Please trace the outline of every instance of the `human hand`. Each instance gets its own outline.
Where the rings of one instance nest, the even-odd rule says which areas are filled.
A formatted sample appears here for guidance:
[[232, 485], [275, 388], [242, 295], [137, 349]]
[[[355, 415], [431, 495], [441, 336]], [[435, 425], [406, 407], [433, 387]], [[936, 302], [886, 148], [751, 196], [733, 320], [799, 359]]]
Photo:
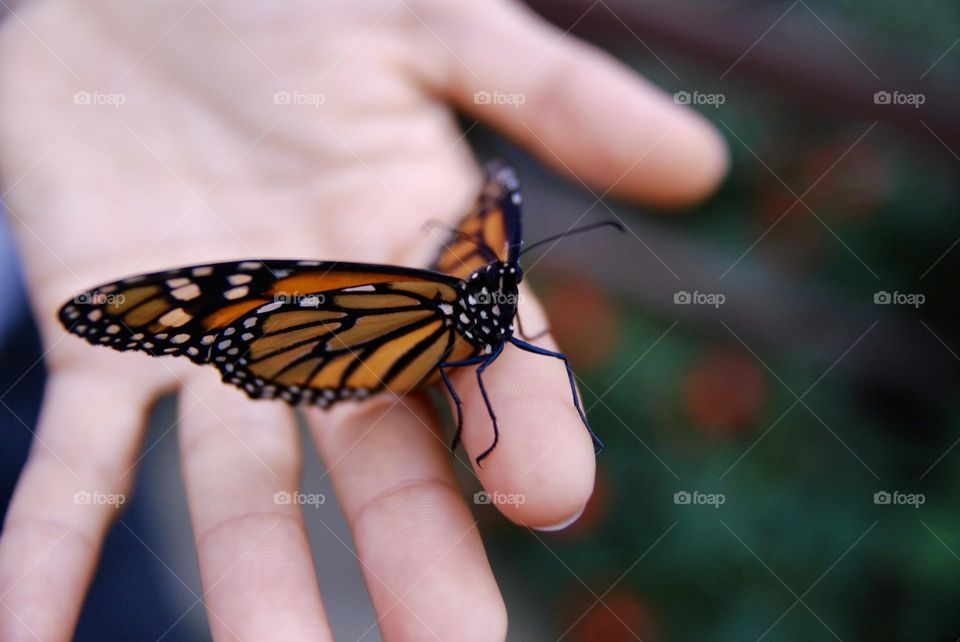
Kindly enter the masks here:
[[[412, 0], [356, 3], [184, 1], [91, 5], [57, 0], [24, 5], [0, 30], [0, 171], [44, 343], [49, 377], [37, 435], [0, 537], [0, 639], [69, 639], [114, 508], [74, 502], [76, 491], [127, 494], [132, 483], [148, 407], [163, 391], [179, 390], [182, 463], [211, 629], [216, 639], [330, 639], [299, 506], [274, 504], [274, 493], [297, 489], [301, 454], [292, 410], [279, 403], [251, 403], [240, 392], [220, 384], [213, 368], [95, 349], [63, 333], [54, 310], [72, 294], [100, 282], [153, 269], [239, 258], [297, 258], [423, 265], [439, 243], [421, 230], [428, 219], [455, 221], [477, 190], [479, 174], [451, 111], [454, 107], [497, 128], [554, 166], [621, 197], [668, 205], [700, 199], [714, 187], [726, 168], [724, 145], [709, 127], [611, 59], [507, 2]], [[473, 520], [457, 488], [440, 427], [422, 397], [402, 399], [380, 398], [305, 414], [350, 526], [385, 639], [503, 639], [507, 617]], [[561, 525], [580, 513], [592, 490], [595, 467], [591, 442], [573, 406], [562, 364], [506, 347], [487, 379], [504, 437], [477, 475], [487, 491], [525, 496], [525, 503], [497, 506], [509, 519], [537, 529]], [[464, 444], [472, 459], [491, 442], [490, 424], [471, 371], [454, 375], [465, 409]], [[522, 104], [476, 104], [476, 91], [523, 96]], [[530, 329], [546, 323], [529, 294], [522, 314]]]

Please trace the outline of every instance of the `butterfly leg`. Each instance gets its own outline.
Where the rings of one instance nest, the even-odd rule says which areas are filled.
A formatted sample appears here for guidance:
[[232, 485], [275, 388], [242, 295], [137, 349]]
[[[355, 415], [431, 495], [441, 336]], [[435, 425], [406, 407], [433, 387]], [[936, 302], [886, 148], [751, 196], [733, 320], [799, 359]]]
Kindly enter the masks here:
[[574, 375], [568, 359], [565, 354], [548, 350], [528, 343], [512, 336], [510, 342], [519, 348], [526, 351], [536, 354], [553, 357], [562, 360], [565, 366], [572, 393], [574, 405], [578, 412], [594, 443], [596, 454], [600, 454], [604, 448], [603, 444], [593, 430], [589, 423], [585, 414], [582, 409], [576, 387]]
[[494, 434], [494, 439], [491, 445], [478, 456], [475, 459], [478, 465], [494, 450], [498, 443], [499, 439], [499, 433], [498, 426], [495, 414], [482, 378], [483, 373], [487, 367], [497, 359], [503, 350], [503, 343], [492, 353], [486, 359], [477, 369], [476, 373], [479, 386], [492, 423]]
[[455, 451], [460, 442], [463, 426], [463, 421], [462, 402], [453, 385], [445, 369], [451, 367], [474, 365], [485, 362], [485, 358], [481, 357], [475, 357], [468, 359], [457, 361], [440, 363], [438, 367], [440, 373], [443, 381], [455, 404], [457, 413], [457, 427], [453, 438], [450, 445], [451, 452]]
[[531, 337], [526, 336], [519, 313], [516, 316], [517, 325], [518, 329], [518, 333], [526, 342], [534, 341], [548, 334], [549, 332], [549, 327], [545, 328], [533, 336]]

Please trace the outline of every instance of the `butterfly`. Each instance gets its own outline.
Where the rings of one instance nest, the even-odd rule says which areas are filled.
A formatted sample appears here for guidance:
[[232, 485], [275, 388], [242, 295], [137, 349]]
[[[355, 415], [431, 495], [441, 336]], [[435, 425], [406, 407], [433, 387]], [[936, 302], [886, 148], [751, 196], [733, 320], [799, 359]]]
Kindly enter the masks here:
[[[565, 365], [576, 409], [599, 450], [603, 448], [582, 411], [568, 357], [519, 338], [514, 330], [522, 271], [519, 261], [523, 246], [520, 185], [514, 168], [497, 160], [486, 167], [484, 186], [470, 211], [450, 234], [429, 270], [383, 265], [303, 260], [245, 260], [196, 265], [134, 276], [83, 291], [61, 307], [58, 318], [67, 330], [91, 343], [123, 351], [142, 351], [154, 356], [182, 356], [198, 364], [211, 364], [219, 370], [223, 381], [238, 387], [254, 399], [280, 399], [291, 404], [310, 404], [325, 408], [345, 399], [362, 399], [386, 390], [400, 396], [442, 380], [457, 408], [457, 426], [450, 448], [457, 448], [463, 429], [463, 406], [447, 372], [454, 367], [476, 366], [476, 376], [493, 428], [493, 443], [476, 458], [478, 465], [499, 443], [498, 423], [482, 375], [509, 343], [525, 351], [560, 359]], [[583, 226], [580, 231], [611, 223]]]

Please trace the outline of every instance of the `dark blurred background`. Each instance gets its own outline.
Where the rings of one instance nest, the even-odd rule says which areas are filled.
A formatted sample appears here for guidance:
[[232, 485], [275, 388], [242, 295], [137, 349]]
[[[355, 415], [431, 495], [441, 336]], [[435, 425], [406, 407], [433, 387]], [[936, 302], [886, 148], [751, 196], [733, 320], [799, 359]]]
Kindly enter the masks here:
[[[596, 494], [580, 522], [551, 535], [512, 527], [492, 506], [475, 506], [511, 616], [511, 640], [957, 640], [960, 635], [960, 447], [958, 299], [960, 124], [960, 4], [944, 2], [767, 2], [535, 1], [533, 7], [557, 25], [604, 48], [709, 118], [727, 138], [733, 157], [731, 176], [717, 196], [693, 211], [666, 214], [628, 207], [558, 178], [480, 127], [470, 133], [481, 157], [508, 156], [518, 165], [525, 184], [529, 241], [578, 221], [621, 218], [633, 230], [624, 236], [586, 235], [528, 263], [528, 275], [544, 298], [561, 345], [570, 354], [593, 425], [608, 447], [600, 458]], [[157, 409], [135, 497], [109, 539], [77, 639], [204, 639], [206, 631], [174, 443], [161, 435], [174, 421], [169, 402]], [[0, 321], [0, 419], [4, 432], [2, 499], [7, 501], [28, 446], [43, 383], [42, 352], [18, 282], [15, 253], [6, 243], [0, 285]], [[346, 527], [324, 515], [330, 531], [308, 515], [322, 587], [339, 587], [325, 598], [335, 630], [342, 639], [378, 639], [356, 562], [339, 540], [350, 541]], [[320, 463], [310, 460], [305, 471], [304, 492], [325, 492]]]

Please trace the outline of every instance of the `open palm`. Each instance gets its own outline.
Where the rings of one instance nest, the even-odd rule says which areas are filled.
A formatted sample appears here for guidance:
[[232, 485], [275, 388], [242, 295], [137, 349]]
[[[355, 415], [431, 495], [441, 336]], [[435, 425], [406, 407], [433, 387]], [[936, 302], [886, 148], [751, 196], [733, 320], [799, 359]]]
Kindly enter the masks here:
[[[6, 19], [0, 32], [0, 173], [46, 348], [50, 375], [34, 446], [7, 515], [0, 546], [0, 639], [66, 639], [71, 633], [106, 530], [117, 512], [112, 505], [75, 502], [75, 492], [125, 494], [133, 482], [147, 408], [163, 392], [179, 389], [182, 460], [210, 623], [216, 639], [330, 639], [299, 506], [274, 503], [275, 492], [297, 490], [301, 449], [292, 411], [281, 403], [255, 403], [219, 382], [216, 372], [178, 359], [157, 359], [96, 349], [63, 333], [54, 310], [75, 291], [134, 272], [238, 258], [306, 258], [424, 266], [440, 241], [422, 231], [428, 219], [455, 221], [478, 189], [479, 172], [453, 115], [453, 106], [498, 128], [554, 165], [614, 194], [668, 205], [694, 200], [710, 191], [725, 169], [725, 152], [714, 132], [607, 57], [542, 24], [524, 10], [504, 2], [183, 2], [90, 5], [63, 1], [28, 4]], [[505, 610], [468, 508], [458, 492], [440, 428], [424, 399], [384, 397], [323, 412], [309, 409], [307, 418], [349, 521], [382, 631], [387, 639], [497, 640], [505, 637]], [[574, 409], [562, 364], [509, 348], [489, 371], [489, 383], [505, 438], [477, 474], [488, 491], [525, 495], [525, 503], [498, 506], [511, 520], [536, 528], [558, 527], [579, 515], [593, 487], [592, 444]], [[483, 401], [469, 372], [454, 379], [465, 405], [465, 449], [475, 457], [492, 437]], [[524, 318], [531, 328], [545, 323], [529, 296]]]

